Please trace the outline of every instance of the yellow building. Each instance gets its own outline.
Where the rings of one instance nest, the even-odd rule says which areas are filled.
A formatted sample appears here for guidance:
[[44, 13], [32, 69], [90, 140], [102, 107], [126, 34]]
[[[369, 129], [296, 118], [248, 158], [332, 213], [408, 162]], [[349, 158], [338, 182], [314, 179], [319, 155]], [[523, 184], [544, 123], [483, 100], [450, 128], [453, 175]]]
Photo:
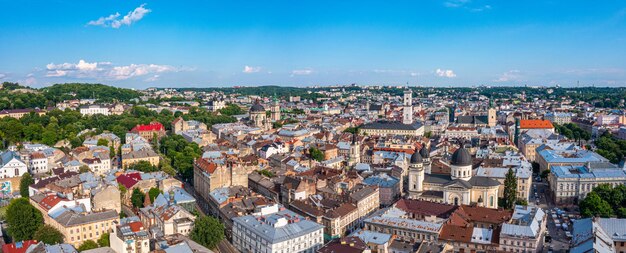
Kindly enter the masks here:
[[158, 167], [160, 163], [160, 158], [158, 154], [152, 150], [148, 149], [142, 149], [144, 150], [135, 151], [131, 151], [122, 155], [122, 166], [123, 168], [127, 168], [131, 165], [137, 163], [141, 161], [146, 161], [153, 165]]

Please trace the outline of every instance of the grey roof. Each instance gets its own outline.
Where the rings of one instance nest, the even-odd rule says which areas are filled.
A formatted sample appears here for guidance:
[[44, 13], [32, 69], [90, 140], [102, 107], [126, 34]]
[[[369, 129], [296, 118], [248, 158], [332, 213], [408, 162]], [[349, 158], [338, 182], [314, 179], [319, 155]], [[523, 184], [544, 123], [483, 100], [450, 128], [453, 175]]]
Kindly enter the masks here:
[[[264, 238], [267, 242], [276, 243], [299, 237], [322, 229], [324, 226], [315, 222], [308, 220], [301, 216], [289, 210], [286, 209], [275, 213], [263, 216], [263, 217], [251, 215], [233, 218], [233, 222], [236, 224], [241, 224], [246, 230], [250, 231], [258, 236]], [[275, 227], [269, 223], [273, 223], [282, 218], [290, 220], [286, 225]]]
[[420, 155], [424, 158], [429, 158], [429, 151], [426, 149], [428, 149], [424, 144], [423, 147], [420, 151]]
[[472, 188], [472, 184], [471, 184], [467, 181], [459, 179], [456, 179], [446, 184], [444, 184], [444, 187], [453, 186], [462, 187], [466, 189], [470, 189]]
[[597, 222], [600, 226], [606, 233], [609, 236], [615, 241], [619, 241], [622, 242], [626, 241], [626, 219], [608, 218], [598, 218]]
[[255, 103], [250, 109], [251, 112], [265, 112], [265, 108], [260, 104], [259, 103]]
[[472, 165], [472, 158], [468, 150], [463, 147], [461, 147], [454, 152], [451, 159], [451, 165], [460, 166], [465, 166]]
[[486, 116], [478, 116], [470, 115], [466, 115], [464, 116], [458, 116], [457, 119], [457, 123], [462, 124], [487, 124], [488, 122], [488, 117]]
[[423, 161], [423, 159], [419, 151], [416, 149], [414, 153], [412, 155], [410, 159], [410, 163], [413, 164], [422, 163]]
[[500, 184], [498, 181], [487, 177], [475, 176], [468, 181], [472, 186], [476, 186], [489, 187], [499, 186]]
[[424, 181], [424, 182], [434, 184], [441, 184], [441, 185], [449, 183], [452, 180], [450, 175], [434, 174], [425, 174]]
[[68, 210], [63, 213], [54, 219], [63, 226], [66, 227], [76, 226], [76, 225], [92, 223], [102, 221], [114, 219], [119, 218], [118, 213], [114, 210], [110, 210], [102, 212], [97, 212], [85, 214], [78, 213], [72, 210]]
[[422, 123], [416, 122], [412, 124], [405, 124], [401, 122], [391, 121], [376, 121], [378, 122], [374, 122], [366, 124], [361, 127], [361, 129], [385, 129], [406, 130], [416, 130], [422, 127]]

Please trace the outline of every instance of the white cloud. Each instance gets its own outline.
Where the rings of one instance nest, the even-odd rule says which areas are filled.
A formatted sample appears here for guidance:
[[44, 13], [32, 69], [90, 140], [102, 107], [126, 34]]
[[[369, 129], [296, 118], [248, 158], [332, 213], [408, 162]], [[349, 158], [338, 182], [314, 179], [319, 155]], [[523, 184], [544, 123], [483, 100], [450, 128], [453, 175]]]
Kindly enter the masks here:
[[37, 79], [35, 77], [31, 76], [27, 76], [27, 78], [23, 80], [20, 80], [17, 82], [26, 86], [31, 86], [37, 84]]
[[454, 70], [448, 70], [436, 69], [435, 74], [440, 77], [452, 78], [456, 77], [456, 74], [452, 71]]
[[261, 69], [261, 67], [257, 67], [249, 66], [245, 65], [247, 66], [244, 66], [244, 68], [242, 72], [245, 73], [256, 73], [260, 71]]
[[444, 2], [444, 6], [447, 7], [452, 8], [456, 8], [461, 7], [470, 2], [470, 0], [450, 0], [452, 1], [448, 1]]
[[7, 75], [2, 73], [0, 73], [0, 80], [1, 80], [7, 77]]
[[474, 2], [473, 4], [471, 0], [450, 0], [444, 2], [444, 6], [448, 8], [461, 8], [474, 12], [479, 12], [487, 10], [489, 10], [493, 7], [490, 5], [479, 5], [475, 3]]
[[509, 70], [511, 71], [504, 72], [498, 79], [494, 80], [494, 82], [509, 82], [520, 81], [521, 76], [519, 70]]
[[99, 19], [87, 22], [87, 25], [107, 27], [115, 28], [115, 29], [119, 28], [123, 25], [129, 26], [133, 23], [138, 21], [142, 19], [146, 14], [151, 12], [151, 9], [144, 8], [145, 3], [131, 11], [120, 19], [119, 17], [122, 16], [118, 13], [112, 14], [106, 17], [100, 17]]
[[156, 80], [160, 77], [159, 73], [171, 72], [188, 71], [193, 69], [185, 68], [179, 68], [168, 65], [146, 64], [134, 64], [118, 66], [114, 66], [111, 62], [88, 62], [81, 60], [77, 63], [67, 63], [57, 64], [51, 63], [46, 65], [46, 77], [62, 77], [85, 78], [115, 80], [125, 80], [130, 78], [150, 75], [154, 75], [148, 79]]
[[161, 75], [156, 74], [158, 75], [153, 75], [153, 76], [146, 79], [144, 80], [148, 82], [153, 82], [159, 80], [160, 76]]
[[293, 70], [292, 72], [292, 76], [297, 75], [309, 75], [313, 73], [314, 72], [313, 69], [309, 68], [305, 68], [307, 69]]

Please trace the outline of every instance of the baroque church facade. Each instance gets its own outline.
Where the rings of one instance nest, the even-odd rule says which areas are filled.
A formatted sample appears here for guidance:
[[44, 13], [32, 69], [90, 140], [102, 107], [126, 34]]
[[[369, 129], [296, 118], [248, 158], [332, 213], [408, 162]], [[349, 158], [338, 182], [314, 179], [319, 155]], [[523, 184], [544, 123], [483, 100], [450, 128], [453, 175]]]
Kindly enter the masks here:
[[485, 177], [473, 176], [472, 163], [472, 158], [468, 150], [463, 147], [461, 147], [454, 152], [450, 160], [450, 174], [433, 174], [430, 169], [431, 163], [427, 147], [423, 147], [422, 150], [415, 150], [410, 159], [410, 163], [408, 175], [409, 180], [408, 195], [408, 199], [414, 199], [425, 200], [456, 205], [468, 205], [475, 204], [479, 206], [491, 208], [498, 208], [498, 189], [501, 183], [496, 180]]

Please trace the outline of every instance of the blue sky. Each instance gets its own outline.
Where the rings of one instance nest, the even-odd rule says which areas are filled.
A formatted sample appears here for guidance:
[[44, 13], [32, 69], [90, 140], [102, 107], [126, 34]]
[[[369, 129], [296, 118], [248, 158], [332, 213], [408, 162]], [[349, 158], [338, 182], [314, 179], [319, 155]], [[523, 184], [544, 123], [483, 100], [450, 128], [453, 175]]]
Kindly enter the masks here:
[[57, 0], [35, 1], [14, 1], [0, 0], [4, 15], [0, 22], [0, 80], [15, 81], [36, 87], [65, 82], [97, 82], [119, 86], [139, 88], [151, 86], [170, 87], [199, 87], [245, 85], [289, 85], [293, 86], [347, 84], [402, 84], [432, 86], [513, 85], [564, 85], [626, 86], [626, 1], [490, 1], [486, 0], [340, 1], [120, 1], [69, 1]]

